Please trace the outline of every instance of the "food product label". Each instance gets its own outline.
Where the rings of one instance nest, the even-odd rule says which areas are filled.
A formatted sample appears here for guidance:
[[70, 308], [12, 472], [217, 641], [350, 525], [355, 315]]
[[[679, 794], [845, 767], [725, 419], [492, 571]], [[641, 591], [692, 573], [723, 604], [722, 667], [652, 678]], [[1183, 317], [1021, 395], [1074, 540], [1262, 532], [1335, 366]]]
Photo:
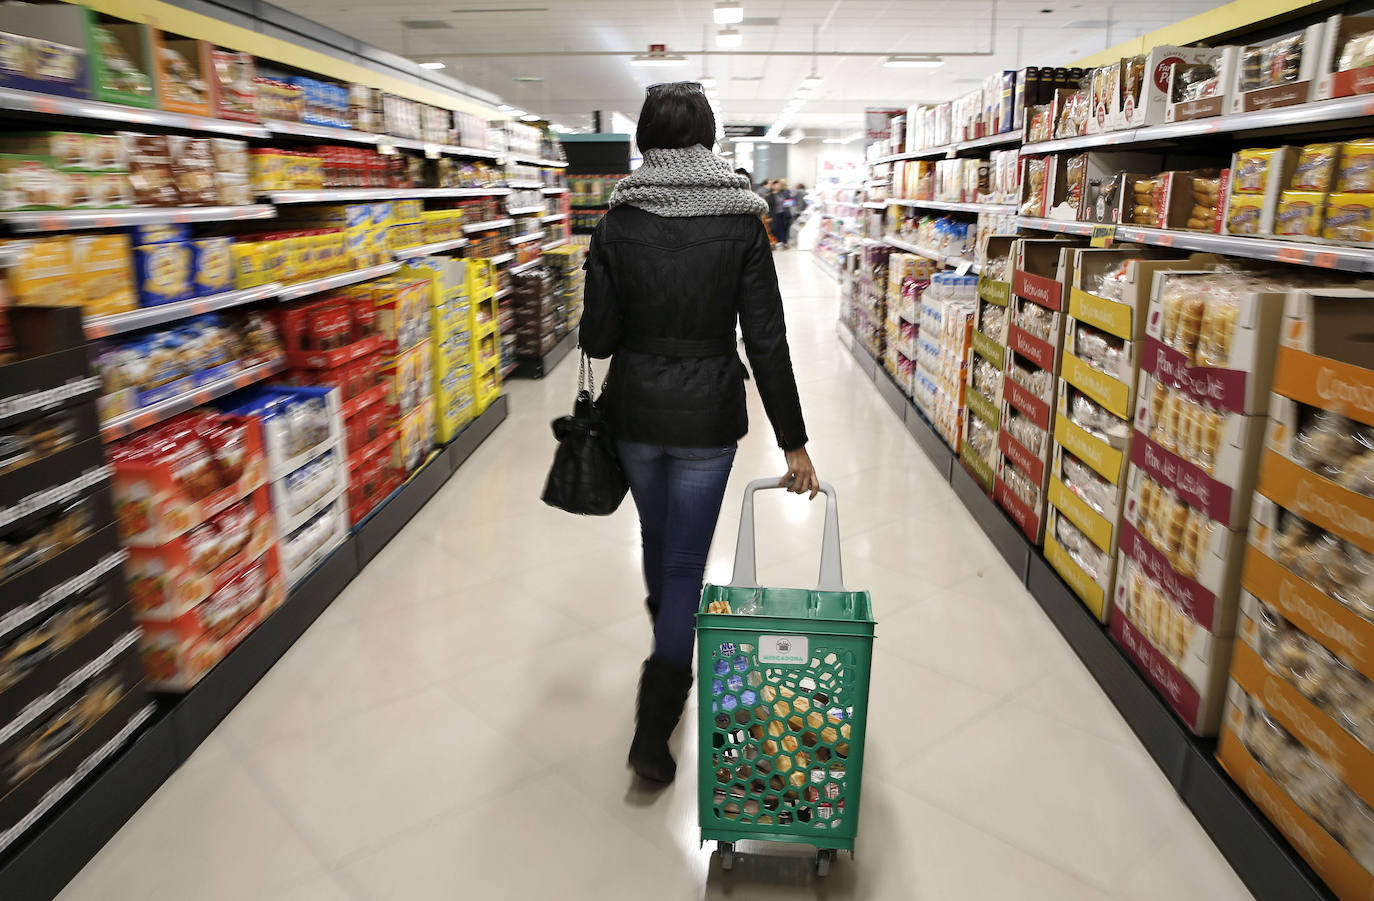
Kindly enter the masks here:
[[1144, 435], [1137, 433], [1132, 446], [1131, 461], [1162, 484], [1170, 486], [1190, 506], [1204, 511], [1213, 519], [1224, 524], [1229, 528], [1238, 528], [1239, 524], [1231, 522], [1232, 488], [1212, 478], [1196, 465], [1163, 448]]
[[1142, 356], [1141, 369], [1200, 403], [1225, 412], [1247, 413], [1245, 406], [1248, 376], [1247, 371], [1191, 366], [1184, 355], [1153, 337], [1146, 337]]
[[1242, 94], [1242, 110], [1248, 112], [1298, 104], [1307, 102], [1311, 81], [1298, 82], [1250, 91]]
[[1055, 433], [1055, 441], [1093, 468], [1097, 473], [1113, 484], [1118, 484], [1122, 474], [1123, 452], [1105, 443], [1072, 422], [1066, 416], [1061, 416], [1056, 420]]
[[1061, 369], [1061, 376], [1110, 411], [1123, 419], [1129, 419], [1131, 414], [1131, 394], [1129, 386], [1119, 380], [1092, 367], [1074, 355], [1066, 352]]
[[1014, 324], [1009, 327], [1009, 336], [1008, 345], [1012, 350], [1031, 361], [1038, 367], [1053, 372], [1055, 362], [1055, 346], [1032, 335]]
[[1186, 723], [1195, 728], [1201, 700], [1197, 691], [1169, 661], [1129, 620], [1120, 607], [1111, 618], [1110, 631], [1113, 638]]
[[973, 349], [985, 359], [992, 363], [999, 370], [1004, 369], [1005, 350], [1002, 345], [979, 330], [974, 330], [971, 334], [971, 341]]
[[1374, 371], [1311, 354], [1289, 347], [1279, 347], [1273, 392], [1303, 403], [1332, 411], [1374, 426]]
[[1260, 492], [1280, 506], [1290, 510], [1312, 523], [1354, 543], [1366, 551], [1374, 552], [1374, 499], [1354, 492], [1309, 471], [1290, 460], [1270, 450], [1263, 457], [1258, 488]]
[[994, 497], [1002, 508], [1007, 512], [1031, 541], [1036, 542], [1040, 541], [1040, 516], [1019, 498], [1002, 479], [998, 478], [995, 483]]
[[1164, 554], [1160, 551], [1134, 527], [1128, 518], [1124, 518], [1121, 525], [1120, 548], [1124, 554], [1142, 568], [1146, 576], [1167, 593], [1169, 597], [1183, 608], [1190, 618], [1211, 632], [1215, 619], [1215, 594], [1200, 584], [1178, 573]]
[[1133, 310], [1130, 305], [1118, 302], [1090, 293], [1078, 288], [1072, 288], [1070, 296], [1070, 315], [1080, 321], [1129, 341], [1133, 339]]
[[1073, 523], [1100, 549], [1108, 553], [1112, 552], [1113, 524], [1089, 505], [1057, 478], [1052, 478], [1049, 485], [1048, 496], [1050, 502]]
[[967, 393], [966, 400], [968, 408], [985, 422], [995, 429], [999, 427], [999, 410], [978, 391], [974, 390]]
[[1364, 674], [1374, 676], [1374, 625], [1252, 546], [1247, 552], [1242, 578], [1242, 586], [1257, 598], [1272, 607], [1306, 633], [1353, 665]]
[[979, 298], [998, 306], [1007, 307], [1009, 304], [1011, 284], [1007, 282], [986, 278], [980, 278], [977, 287]]
[[960, 458], [967, 468], [983, 486], [984, 490], [991, 493], [994, 482], [994, 474], [988, 462], [978, 455], [969, 444], [965, 443], [960, 454]]
[[1172, 121], [1182, 121], [1219, 116], [1223, 113], [1223, 97], [1215, 96], [1194, 101], [1186, 101], [1174, 104], [1172, 108]]
[[1331, 94], [1333, 98], [1365, 93], [1374, 92], [1374, 66], [1331, 73], [1328, 77], [1330, 81]]
[[808, 640], [806, 636], [793, 636], [760, 635], [757, 658], [761, 664], [797, 666], [807, 665], [810, 659]]
[[[1043, 485], [1044, 479], [1045, 463], [1013, 437], [1007, 430], [1002, 430], [999, 434], [999, 447], [1006, 456], [1034, 482], [1038, 485]], [[1044, 444], [1049, 445], [1047, 439]]]
[[1057, 280], [1036, 275], [1017, 269], [1014, 275], [1013, 288], [1014, 294], [1054, 311], [1059, 311], [1062, 306], [1062, 286]]
[[1085, 572], [1079, 567], [1057, 542], [1052, 533], [1047, 533], [1045, 541], [1045, 554], [1046, 558], [1077, 595], [1099, 620], [1104, 619], [1105, 603], [1105, 594], [1102, 588]]
[[1008, 402], [1019, 411], [1030, 417], [1035, 424], [1048, 432], [1050, 420], [1050, 406], [1029, 390], [1011, 378], [1007, 378], [1004, 382], [1004, 388]]

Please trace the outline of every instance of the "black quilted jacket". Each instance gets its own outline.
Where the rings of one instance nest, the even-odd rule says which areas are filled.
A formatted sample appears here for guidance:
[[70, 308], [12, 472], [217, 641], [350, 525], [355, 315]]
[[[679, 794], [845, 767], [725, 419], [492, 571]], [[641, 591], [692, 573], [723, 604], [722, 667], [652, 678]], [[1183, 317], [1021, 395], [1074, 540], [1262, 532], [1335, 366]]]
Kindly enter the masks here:
[[595, 230], [586, 262], [585, 302], [580, 341], [587, 354], [596, 358], [614, 357], [602, 402], [617, 438], [672, 446], [705, 447], [729, 445], [742, 437], [748, 429], [744, 381], [749, 376], [735, 349], [735, 327], [737, 318], [761, 398], [780, 447], [789, 451], [806, 445], [807, 439], [786, 337], [783, 308], [767, 235], [758, 216], [736, 215], [667, 218], [625, 204], [609, 210]]

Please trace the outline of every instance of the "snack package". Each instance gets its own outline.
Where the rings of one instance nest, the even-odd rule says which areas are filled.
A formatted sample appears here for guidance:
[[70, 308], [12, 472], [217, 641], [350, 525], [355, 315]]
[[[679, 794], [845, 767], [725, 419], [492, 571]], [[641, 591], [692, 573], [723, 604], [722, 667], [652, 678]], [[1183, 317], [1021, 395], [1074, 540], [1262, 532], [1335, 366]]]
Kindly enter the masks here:
[[1332, 240], [1360, 243], [1374, 242], [1374, 194], [1339, 193], [1330, 195], [1327, 199], [1325, 222], [1321, 236]]
[[1335, 191], [1339, 193], [1367, 193], [1374, 192], [1374, 138], [1347, 142], [1341, 145], [1339, 168]]
[[1272, 161], [1279, 150], [1271, 148], [1252, 148], [1238, 151], [1235, 158], [1235, 166], [1232, 173], [1232, 193], [1264, 195]]
[[1259, 235], [1262, 216], [1265, 204], [1264, 194], [1232, 193], [1227, 212], [1227, 232], [1236, 235]]
[[1037, 217], [1044, 215], [1044, 188], [1048, 173], [1049, 158], [1028, 158], [1026, 162], [1024, 191], [1025, 198], [1020, 210], [1020, 215]]
[[1097, 512], [1105, 516], [1116, 506], [1119, 493], [1117, 487], [1103, 478], [1067, 450], [1061, 450], [1062, 455], [1061, 478], [1065, 485]]
[[1331, 191], [1342, 146], [1337, 144], [1313, 144], [1302, 147], [1289, 187], [1293, 191], [1308, 191], [1325, 193]]
[[1317, 191], [1304, 191], [1292, 190], [1281, 193], [1275, 218], [1274, 235], [1319, 237], [1322, 232], [1327, 197], [1324, 193]]

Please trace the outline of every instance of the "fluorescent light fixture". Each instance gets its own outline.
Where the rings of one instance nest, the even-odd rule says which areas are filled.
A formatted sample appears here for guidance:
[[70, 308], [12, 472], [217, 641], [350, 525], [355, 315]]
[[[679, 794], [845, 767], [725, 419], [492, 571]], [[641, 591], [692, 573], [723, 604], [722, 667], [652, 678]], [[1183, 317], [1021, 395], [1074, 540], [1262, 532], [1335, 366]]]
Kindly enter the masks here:
[[815, 75], [811, 75], [803, 80], [801, 87], [812, 90], [818, 89], [823, 80], [820, 76]]
[[522, 117], [528, 114], [526, 110], [515, 108], [508, 108], [506, 111], [513, 117]]
[[833, 144], [840, 145], [848, 143], [845, 138], [836, 138], [833, 137], [821, 139], [821, 143], [826, 144]]
[[430, 70], [441, 70], [447, 67], [444, 62], [437, 61], [428, 61], [417, 64], [422, 68]]
[[736, 25], [742, 22], [744, 17], [744, 10], [742, 4], [736, 0], [721, 0], [715, 3], [713, 12], [714, 22], [719, 25]]
[[733, 49], [742, 46], [742, 34], [737, 28], [731, 27], [724, 27], [717, 30], [716, 41], [718, 47], [724, 49]]
[[913, 56], [894, 55], [888, 57], [884, 62], [884, 66], [893, 67], [918, 68], [936, 68], [944, 65], [944, 59], [940, 57], [931, 55]]
[[511, 112], [515, 110], [514, 107], [507, 104], [502, 104], [497, 107], [498, 111], [503, 112]]
[[523, 121], [530, 122], [538, 121], [542, 118], [537, 114], [531, 113], [527, 113], [519, 118]]

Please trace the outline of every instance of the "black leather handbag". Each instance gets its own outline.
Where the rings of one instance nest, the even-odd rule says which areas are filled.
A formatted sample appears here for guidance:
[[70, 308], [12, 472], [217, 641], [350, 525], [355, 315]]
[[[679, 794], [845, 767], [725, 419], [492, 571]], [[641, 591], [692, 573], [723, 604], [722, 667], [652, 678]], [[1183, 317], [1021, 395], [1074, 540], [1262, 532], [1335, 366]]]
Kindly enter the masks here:
[[628, 490], [628, 485], [619, 461], [613, 437], [594, 399], [595, 383], [589, 358], [582, 353], [578, 389], [573, 415], [558, 418], [551, 425], [558, 447], [541, 496], [545, 503], [574, 514], [591, 515], [609, 515], [618, 508]]

